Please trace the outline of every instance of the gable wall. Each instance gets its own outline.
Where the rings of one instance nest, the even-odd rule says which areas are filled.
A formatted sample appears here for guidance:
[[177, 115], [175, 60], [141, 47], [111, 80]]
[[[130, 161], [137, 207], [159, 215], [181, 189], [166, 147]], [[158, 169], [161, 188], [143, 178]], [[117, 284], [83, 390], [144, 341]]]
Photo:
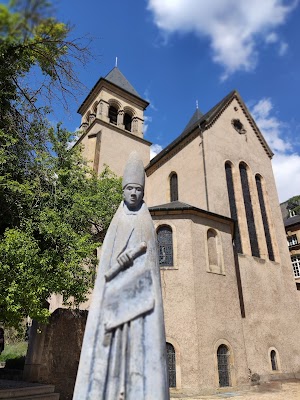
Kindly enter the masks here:
[[[244, 256], [239, 256], [242, 282], [244, 292], [246, 317], [243, 321], [250, 369], [262, 375], [270, 373], [270, 369], [265, 361], [268, 357], [268, 350], [272, 345], [278, 349], [281, 360], [282, 372], [296, 372], [299, 368], [299, 347], [294, 341], [294, 332], [300, 332], [299, 317], [299, 306], [297, 300], [297, 294], [293, 278], [280, 208], [270, 160], [242, 111], [235, 99], [217, 121], [204, 135], [206, 153], [209, 202], [209, 210], [224, 215], [230, 216], [225, 171], [225, 161], [229, 160], [233, 163], [236, 174], [235, 185], [238, 213]], [[248, 232], [242, 196], [237, 192], [241, 192], [239, 172], [238, 167], [242, 160], [250, 167], [249, 173], [250, 189], [255, 217], [255, 221], [261, 257], [260, 259], [251, 256]], [[265, 201], [267, 208], [272, 239], [276, 262], [269, 261], [268, 257], [255, 180], [257, 172], [263, 177], [266, 191]], [[231, 118], [239, 118], [248, 133], [241, 135], [231, 125]], [[234, 107], [238, 107], [238, 111], [234, 111]]]
[[199, 208], [206, 209], [206, 203], [204, 185], [202, 150], [200, 143], [200, 138], [198, 136], [188, 144], [179, 152], [162, 165], [153, 173], [147, 177], [146, 185], [147, 201], [147, 206], [153, 206], [161, 204], [165, 204], [170, 202], [170, 188], [169, 177], [172, 172], [176, 172], [178, 177], [178, 197], [179, 201], [193, 205]]

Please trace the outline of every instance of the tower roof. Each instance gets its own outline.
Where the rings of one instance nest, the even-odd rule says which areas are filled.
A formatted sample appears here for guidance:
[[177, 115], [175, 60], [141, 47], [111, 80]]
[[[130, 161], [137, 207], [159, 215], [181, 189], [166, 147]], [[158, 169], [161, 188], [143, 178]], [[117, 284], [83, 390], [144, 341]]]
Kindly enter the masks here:
[[193, 127], [195, 123], [199, 121], [203, 116], [203, 114], [197, 107], [196, 110], [193, 115], [184, 129], [184, 131], [189, 130]]
[[96, 84], [94, 86], [79, 108], [77, 112], [81, 114], [81, 115], [85, 112], [91, 101], [95, 99], [101, 88], [105, 85], [113, 85], [118, 88], [119, 88], [133, 97], [138, 104], [139, 104], [145, 109], [149, 104], [149, 102], [143, 99], [137, 92], [117, 67], [114, 67], [104, 78], [100, 77]]
[[141, 97], [117, 67], [115, 67], [103, 78], [110, 82], [132, 94], [138, 97]]

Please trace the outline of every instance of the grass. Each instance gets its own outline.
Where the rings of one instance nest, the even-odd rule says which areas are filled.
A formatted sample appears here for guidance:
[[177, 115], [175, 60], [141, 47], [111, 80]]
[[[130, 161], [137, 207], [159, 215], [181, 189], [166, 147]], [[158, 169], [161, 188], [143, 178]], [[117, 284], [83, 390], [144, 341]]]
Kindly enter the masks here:
[[0, 358], [0, 362], [12, 359], [23, 357], [26, 355], [27, 348], [28, 346], [28, 342], [23, 341], [17, 343], [5, 345], [5, 350], [1, 353]]

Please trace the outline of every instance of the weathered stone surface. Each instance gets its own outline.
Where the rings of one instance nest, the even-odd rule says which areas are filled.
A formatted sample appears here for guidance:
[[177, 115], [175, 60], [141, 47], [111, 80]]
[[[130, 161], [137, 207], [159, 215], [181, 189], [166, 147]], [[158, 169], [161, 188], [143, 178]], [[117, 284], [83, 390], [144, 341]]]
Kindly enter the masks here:
[[125, 168], [123, 180], [123, 194], [124, 200], [120, 205], [111, 223], [103, 244], [100, 262], [85, 334], [73, 400], [151, 400], [169, 400], [169, 394], [167, 377], [164, 323], [156, 238], [154, 227], [150, 214], [143, 200], [144, 188], [144, 168], [142, 162], [134, 152]]
[[[34, 365], [30, 364], [30, 359], [26, 361], [26, 380], [55, 385], [55, 391], [60, 393], [60, 400], [68, 400], [72, 399], [74, 386], [78, 367], [82, 342], [87, 316], [87, 311], [63, 309], [57, 309], [51, 316], [48, 325], [44, 326], [39, 335], [43, 340], [36, 341], [30, 344], [33, 348], [31, 360], [34, 360]], [[38, 354], [38, 358], [33, 356]]]

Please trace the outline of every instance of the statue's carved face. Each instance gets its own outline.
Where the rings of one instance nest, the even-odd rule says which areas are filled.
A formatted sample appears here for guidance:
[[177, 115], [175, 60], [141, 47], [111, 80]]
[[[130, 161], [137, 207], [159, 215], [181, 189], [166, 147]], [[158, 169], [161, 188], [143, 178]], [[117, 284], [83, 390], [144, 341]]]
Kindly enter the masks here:
[[136, 209], [140, 204], [142, 200], [144, 195], [144, 191], [142, 186], [137, 184], [127, 184], [123, 190], [123, 197], [126, 204], [129, 209]]

